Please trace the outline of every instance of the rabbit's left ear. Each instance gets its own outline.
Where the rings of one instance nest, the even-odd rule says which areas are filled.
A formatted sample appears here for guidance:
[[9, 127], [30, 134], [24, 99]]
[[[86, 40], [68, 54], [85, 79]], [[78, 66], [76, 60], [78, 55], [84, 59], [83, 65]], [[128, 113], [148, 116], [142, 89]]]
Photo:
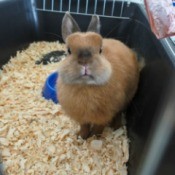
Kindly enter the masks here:
[[62, 23], [62, 37], [65, 43], [67, 37], [71, 34], [75, 32], [81, 31], [80, 30], [80, 29], [78, 25], [71, 15], [69, 14], [71, 13], [67, 12], [66, 13], [63, 18]]
[[100, 33], [100, 26], [101, 28], [99, 16], [95, 15], [92, 16], [92, 17], [89, 25], [87, 31], [92, 31], [93, 32]]

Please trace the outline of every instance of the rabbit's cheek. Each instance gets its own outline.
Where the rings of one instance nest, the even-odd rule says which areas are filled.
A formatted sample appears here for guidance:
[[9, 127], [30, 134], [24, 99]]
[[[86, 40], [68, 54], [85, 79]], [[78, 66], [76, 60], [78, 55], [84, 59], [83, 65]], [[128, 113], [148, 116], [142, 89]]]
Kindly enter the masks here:
[[80, 69], [80, 75], [84, 75], [85, 71], [84, 67], [82, 66]]

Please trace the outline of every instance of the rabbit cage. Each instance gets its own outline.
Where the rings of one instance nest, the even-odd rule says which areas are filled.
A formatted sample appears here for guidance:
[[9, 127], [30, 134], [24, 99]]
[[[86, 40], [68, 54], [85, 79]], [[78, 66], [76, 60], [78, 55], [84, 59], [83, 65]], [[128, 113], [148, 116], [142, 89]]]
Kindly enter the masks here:
[[[145, 65], [140, 74], [140, 81], [138, 90], [132, 102], [128, 108], [126, 114], [128, 136], [130, 140], [128, 168], [128, 174], [133, 175], [174, 175], [175, 169], [174, 165], [175, 161], [175, 98], [174, 88], [175, 52], [175, 45], [170, 37], [160, 40], [156, 39], [155, 35], [151, 32], [143, 2], [140, 1], [124, 0], [51, 0], [2, 0], [0, 3], [0, 68], [7, 63], [10, 57], [15, 55], [17, 51], [26, 48], [31, 42], [38, 41], [62, 41], [61, 34], [61, 21], [66, 11], [70, 11], [82, 30], [85, 32], [92, 14], [96, 14], [100, 16], [101, 26], [101, 36], [109, 38], [114, 38], [120, 40], [136, 51], [139, 58], [143, 57], [145, 60]], [[1, 162], [1, 169], [3, 166], [3, 162]]]

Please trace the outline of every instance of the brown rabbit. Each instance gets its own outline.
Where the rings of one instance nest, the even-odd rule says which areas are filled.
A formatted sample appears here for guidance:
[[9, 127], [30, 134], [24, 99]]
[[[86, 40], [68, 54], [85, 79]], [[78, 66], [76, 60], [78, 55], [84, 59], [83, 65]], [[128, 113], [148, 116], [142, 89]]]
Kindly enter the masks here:
[[65, 113], [79, 123], [81, 126], [79, 134], [84, 139], [92, 135], [101, 134], [105, 126], [109, 124], [126, 106], [131, 100], [136, 92], [139, 78], [139, 72], [138, 63], [135, 54], [126, 46], [118, 40], [110, 39], [103, 39], [99, 33], [100, 27], [99, 16], [92, 16], [92, 18], [88, 28], [88, 32], [84, 33], [81, 32], [77, 24], [69, 13], [66, 13], [62, 22], [62, 35], [67, 47], [67, 58], [60, 63], [59, 72], [59, 77], [57, 85], [59, 101]]

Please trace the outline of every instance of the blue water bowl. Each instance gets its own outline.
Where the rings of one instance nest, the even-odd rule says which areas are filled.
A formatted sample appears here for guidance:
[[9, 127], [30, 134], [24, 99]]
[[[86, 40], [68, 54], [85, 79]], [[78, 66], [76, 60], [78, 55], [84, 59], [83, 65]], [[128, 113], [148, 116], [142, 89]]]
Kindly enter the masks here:
[[43, 97], [49, 100], [51, 100], [55, 103], [58, 103], [59, 102], [57, 97], [56, 84], [58, 77], [58, 72], [53, 72], [55, 73], [50, 74], [47, 78], [45, 82], [45, 84], [43, 88], [42, 93]]

